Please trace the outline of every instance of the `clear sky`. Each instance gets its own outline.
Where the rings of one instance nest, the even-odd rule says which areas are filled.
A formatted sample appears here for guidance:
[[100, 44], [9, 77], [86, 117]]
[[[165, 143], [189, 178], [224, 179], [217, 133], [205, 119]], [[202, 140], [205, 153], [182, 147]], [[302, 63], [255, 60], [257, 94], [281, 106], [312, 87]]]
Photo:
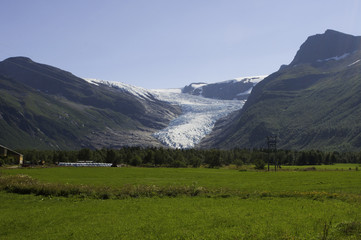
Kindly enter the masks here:
[[53, 0], [0, 0], [0, 60], [15, 56], [27, 56], [38, 62], [48, 64], [69, 71], [78, 76], [122, 82], [146, 88], [163, 88], [182, 87], [193, 82], [216, 82], [244, 76], [265, 75], [277, 71], [280, 65], [290, 63], [302, 43], [311, 35], [322, 33], [328, 28], [355, 35], [361, 35], [361, 0], [221, 0]]

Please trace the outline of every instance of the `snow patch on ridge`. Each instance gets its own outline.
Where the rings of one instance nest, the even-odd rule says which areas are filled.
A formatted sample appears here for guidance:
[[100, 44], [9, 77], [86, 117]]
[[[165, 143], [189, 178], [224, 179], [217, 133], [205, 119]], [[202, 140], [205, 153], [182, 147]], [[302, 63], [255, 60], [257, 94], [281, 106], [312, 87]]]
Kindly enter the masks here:
[[237, 96], [241, 96], [248, 95], [252, 92], [253, 88], [253, 87], [249, 88], [247, 91], [237, 94]]
[[140, 87], [136, 87], [131, 85], [120, 82], [113, 81], [99, 80], [98, 79], [82, 78], [86, 81], [91, 84], [98, 86], [101, 84], [124, 91], [141, 98], [144, 99], [148, 100], [153, 101], [152, 98], [153, 97], [149, 91], [145, 89]]
[[321, 60], [320, 59], [316, 61], [319, 62], [320, 62], [332, 60], [338, 61], [343, 59], [350, 55], [350, 53], [346, 53], [340, 56], [337, 56]]
[[198, 88], [208, 85], [205, 83], [192, 83], [190, 86], [196, 89], [197, 88]]
[[[262, 75], [258, 76], [242, 77], [231, 79], [232, 80], [227, 80], [219, 82], [216, 83], [232, 83], [239, 82], [250, 83], [248, 82], [254, 83], [254, 85], [258, 83], [268, 76], [269, 75]], [[206, 85], [210, 85], [208, 84], [203, 84]]]
[[361, 59], [360, 59], [358, 60], [357, 60], [354, 62], [348, 65], [348, 67], [352, 66], [356, 64], [361, 61]]
[[84, 78], [82, 79], [89, 83], [94, 85], [99, 86], [99, 84], [98, 84], [96, 79], [92, 79]]
[[255, 85], [261, 81], [269, 75], [261, 75], [259, 76], [245, 77], [235, 78], [234, 80], [238, 81], [238, 82], [242, 81], [247, 82], [251, 82], [255, 84], [253, 85]]
[[192, 148], [201, 141], [201, 139], [211, 132], [214, 126], [215, 122], [221, 118], [226, 116], [232, 112], [241, 109], [246, 101], [234, 100], [222, 100], [212, 99], [181, 93], [181, 89], [173, 89], [167, 90], [161, 89], [163, 90], [152, 90], [153, 95], [160, 100], [181, 106], [183, 113], [177, 118], [170, 122], [168, 127], [154, 134], [153, 136], [166, 145], [175, 148]]
[[260, 82], [261, 81], [269, 75], [264, 75], [262, 76], [246, 77], [237, 78], [234, 80], [238, 81], [242, 81], [246, 83], [249, 82], [253, 83], [253, 87], [249, 88], [247, 91], [237, 94], [237, 96], [242, 96], [251, 94], [252, 91], [254, 86]]

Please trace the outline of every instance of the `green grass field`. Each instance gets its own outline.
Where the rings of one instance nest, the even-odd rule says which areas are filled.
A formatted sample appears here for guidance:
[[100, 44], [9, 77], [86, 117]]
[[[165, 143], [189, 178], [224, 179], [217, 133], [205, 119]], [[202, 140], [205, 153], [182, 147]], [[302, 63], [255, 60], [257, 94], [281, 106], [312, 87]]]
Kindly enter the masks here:
[[[3, 178], [10, 175], [25, 174], [46, 183], [66, 184], [119, 187], [125, 185], [149, 185], [164, 186], [175, 185], [179, 186], [195, 184], [200, 187], [215, 188], [223, 188], [250, 193], [248, 198], [243, 195], [207, 196], [147, 197], [103, 200], [91, 198], [42, 196], [16, 194], [0, 191], [0, 239], [361, 239], [361, 171], [349, 170], [350, 164], [341, 171], [341, 165], [332, 169], [319, 171], [292, 171], [272, 172], [240, 171], [232, 169], [212, 169], [198, 168], [194, 169], [150, 168], [50, 168], [0, 169], [0, 173]], [[266, 192], [271, 194], [251, 194], [255, 192]], [[307, 194], [311, 192], [318, 193], [317, 197]], [[350, 167], [355, 170], [356, 165]], [[282, 195], [286, 191], [289, 195]]]
[[[198, 186], [214, 188], [220, 187], [250, 192], [255, 191], [270, 191], [274, 192], [289, 191], [318, 191], [337, 192], [354, 193], [361, 194], [361, 171], [350, 170], [328, 171], [297, 171], [263, 172], [251, 171], [241, 172], [236, 170], [226, 169], [190, 168], [87, 168], [65, 167], [59, 167], [55, 168], [44, 168], [7, 169], [2, 171], [3, 175], [25, 174], [45, 182], [51, 182], [75, 184], [86, 184], [97, 185], [118, 186], [126, 184], [139, 185], [190, 185], [195, 184]], [[338, 168], [334, 164], [333, 169]], [[354, 165], [353, 169], [358, 165]]]

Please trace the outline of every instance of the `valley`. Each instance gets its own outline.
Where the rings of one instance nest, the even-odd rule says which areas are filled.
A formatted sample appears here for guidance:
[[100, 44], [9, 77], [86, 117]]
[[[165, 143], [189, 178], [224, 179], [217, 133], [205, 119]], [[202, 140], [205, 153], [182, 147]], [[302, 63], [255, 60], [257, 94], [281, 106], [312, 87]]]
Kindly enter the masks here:
[[[99, 87], [99, 84], [103, 84], [111, 88], [114, 88], [121, 92], [128, 92], [141, 99], [146, 99], [152, 101], [155, 99], [166, 102], [171, 105], [180, 107], [181, 111], [180, 115], [171, 121], [167, 127], [151, 135], [158, 140], [166, 147], [185, 149], [192, 148], [201, 142], [201, 140], [211, 132], [216, 122], [220, 119], [226, 117], [233, 112], [241, 109], [246, 101], [254, 86], [267, 76], [255, 76], [253, 77], [243, 77], [232, 80], [209, 84], [204, 83], [200, 84], [192, 84], [183, 88], [173, 89], [152, 89], [148, 90], [143, 88], [133, 86], [119, 82], [99, 80], [95, 79], [84, 79], [88, 82]], [[225, 94], [221, 95], [218, 93], [224, 93], [225, 89], [233, 89], [233, 94]], [[212, 89], [211, 92], [219, 94], [213, 95], [207, 94], [207, 90], [202, 89]], [[188, 92], [192, 89], [192, 92]]]
[[0, 128], [1, 132], [0, 141], [7, 144], [12, 148], [33, 148], [42, 149], [117, 148], [133, 146], [148, 147], [167, 147], [183, 149], [196, 148], [216, 148], [223, 149], [264, 147], [266, 136], [277, 134], [280, 148], [301, 150], [306, 149], [353, 151], [361, 147], [360, 123], [356, 120], [360, 114], [360, 80], [361, 38], [332, 30], [328, 30], [324, 33], [310, 36], [302, 45], [289, 65], [282, 65], [279, 70], [267, 76], [242, 77], [213, 83], [197, 82], [175, 89], [145, 89], [120, 82], [80, 78], [70, 73], [55, 67], [35, 62], [25, 57], [13, 57], [0, 62]]
[[[297, 53], [293, 61], [268, 76], [243, 77], [214, 83], [197, 82], [178, 89], [146, 89], [119, 82], [80, 78], [66, 71], [21, 57], [10, 58], [0, 63], [0, 143], [5, 142], [15, 149], [23, 149], [25, 167], [8, 166], [19, 162], [13, 156], [1, 156], [0, 163], [0, 239], [251, 239], [359, 239], [361, 235], [360, 206], [360, 157], [361, 137], [360, 132], [361, 80], [361, 38], [330, 30], [323, 33], [309, 37]], [[79, 161], [106, 163], [114, 167], [63, 167], [58, 163]], [[277, 134], [277, 150], [269, 152], [265, 146], [265, 137]]]
[[361, 240], [361, 1], [266, 1], [205, 1], [130, 1], [46, 1], [1, 1], [0, 78], [0, 240], [279, 240]]

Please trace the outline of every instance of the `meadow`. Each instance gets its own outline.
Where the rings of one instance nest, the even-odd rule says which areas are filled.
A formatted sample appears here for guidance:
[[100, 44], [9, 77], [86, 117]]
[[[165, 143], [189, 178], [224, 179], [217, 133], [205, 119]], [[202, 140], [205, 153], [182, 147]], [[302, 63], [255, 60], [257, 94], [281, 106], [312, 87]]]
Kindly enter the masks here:
[[357, 164], [346, 165], [316, 166], [316, 170], [306, 171], [310, 167], [286, 168], [278, 172], [272, 172], [231, 169], [186, 168], [73, 168], [69, 167], [4, 169], [0, 169], [0, 178], [4, 179], [21, 174], [29, 176], [40, 184], [47, 184], [51, 186], [87, 186], [94, 189], [120, 189], [125, 186], [147, 186], [177, 190], [190, 186], [197, 189], [209, 189], [204, 194], [194, 195], [182, 194], [167, 196], [154, 194], [149, 197], [142, 196], [117, 198], [116, 195], [105, 200], [101, 198], [72, 195], [65, 197], [42, 194], [16, 194], [4, 188], [0, 193], [0, 239], [361, 239], [361, 171], [356, 171]]

